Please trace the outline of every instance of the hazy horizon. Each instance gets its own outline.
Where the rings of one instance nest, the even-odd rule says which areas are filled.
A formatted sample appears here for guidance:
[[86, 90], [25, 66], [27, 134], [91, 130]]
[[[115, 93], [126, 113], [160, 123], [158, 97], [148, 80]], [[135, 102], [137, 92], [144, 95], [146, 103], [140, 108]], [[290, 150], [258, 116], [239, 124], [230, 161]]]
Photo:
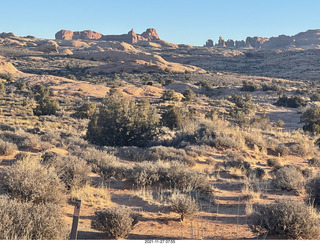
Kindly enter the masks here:
[[161, 39], [178, 44], [182, 43], [200, 46], [204, 45], [207, 39], [212, 39], [215, 43], [221, 35], [224, 39], [243, 40], [248, 36], [272, 37], [283, 34], [292, 35], [311, 29], [320, 29], [320, 17], [317, 12], [320, 6], [320, 2], [315, 0], [295, 1], [283, 0], [257, 1], [251, 0], [241, 1], [231, 0], [227, 2], [202, 0], [194, 1], [189, 0], [181, 1], [172, 1], [164, 0], [160, 2], [152, 2], [144, 0], [136, 1], [123, 0], [116, 2], [112, 1], [84, 0], [55, 1], [53, 5], [43, 1], [36, 0], [24, 1], [18, 0], [2, 3], [2, 11], [0, 25], [0, 32], [11, 32], [20, 36], [32, 35], [41, 38], [53, 39], [56, 32], [62, 29], [75, 31], [88, 30], [93, 30], [106, 35], [111, 34], [124, 34], [133, 28], [137, 33], [141, 33], [148, 28], [155, 28]]

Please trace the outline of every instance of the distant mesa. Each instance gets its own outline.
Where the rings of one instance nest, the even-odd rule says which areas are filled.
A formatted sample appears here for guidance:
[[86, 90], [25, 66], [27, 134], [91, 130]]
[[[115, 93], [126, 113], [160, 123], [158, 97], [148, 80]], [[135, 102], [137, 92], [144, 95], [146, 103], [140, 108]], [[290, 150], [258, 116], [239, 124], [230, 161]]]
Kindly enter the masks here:
[[213, 47], [215, 46], [221, 48], [242, 48], [265, 49], [273, 49], [296, 48], [302, 48], [306, 49], [315, 48], [319, 48], [320, 42], [320, 28], [315, 30], [309, 30], [305, 32], [302, 32], [292, 36], [283, 35], [279, 35], [278, 37], [265, 38], [257, 36], [253, 37], [247, 37], [246, 40], [234, 41], [230, 39], [226, 41], [220, 36], [218, 41], [215, 45], [211, 39], [208, 39], [204, 47]]
[[103, 35], [97, 32], [89, 30], [81, 31], [75, 31], [75, 32], [68, 30], [61, 30], [55, 34], [55, 39], [62, 40], [96, 40], [115, 41], [124, 42], [132, 44], [138, 43], [142, 41], [147, 41], [160, 40], [156, 30], [152, 28], [150, 28], [141, 34], [137, 34], [133, 29], [126, 34], [118, 35]]

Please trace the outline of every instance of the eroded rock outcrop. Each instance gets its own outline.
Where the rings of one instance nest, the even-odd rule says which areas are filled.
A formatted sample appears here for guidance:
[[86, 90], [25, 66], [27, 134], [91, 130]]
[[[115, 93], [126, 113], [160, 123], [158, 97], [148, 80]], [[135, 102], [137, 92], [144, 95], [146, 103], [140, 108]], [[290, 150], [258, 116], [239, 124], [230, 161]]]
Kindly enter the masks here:
[[94, 31], [88, 30], [82, 31], [78, 31], [74, 32], [69, 30], [61, 30], [55, 34], [55, 39], [64, 40], [75, 40], [79, 39], [86, 40], [96, 40], [101, 39], [102, 35], [99, 33]]
[[205, 47], [213, 47], [214, 45], [214, 44], [212, 39], [208, 39], [206, 42]]
[[220, 47], [226, 47], [226, 44], [224, 39], [220, 36], [218, 42], [217, 46]]
[[141, 34], [137, 34], [133, 29], [126, 34], [120, 35], [103, 35], [97, 32], [89, 30], [82, 31], [78, 31], [74, 32], [69, 30], [61, 30], [55, 34], [55, 38], [59, 40], [80, 40], [78, 39], [87, 40], [98, 40], [113, 41], [126, 42], [132, 44], [137, 43], [141, 41], [149, 41], [160, 40], [156, 30], [152, 28], [150, 28]]

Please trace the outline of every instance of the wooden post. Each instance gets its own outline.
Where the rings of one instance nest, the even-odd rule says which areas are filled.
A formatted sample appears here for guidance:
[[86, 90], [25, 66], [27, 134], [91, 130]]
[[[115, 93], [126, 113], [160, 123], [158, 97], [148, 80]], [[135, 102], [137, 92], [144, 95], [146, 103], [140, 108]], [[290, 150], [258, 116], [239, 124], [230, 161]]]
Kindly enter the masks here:
[[80, 214], [81, 200], [76, 200], [75, 208], [74, 211], [72, 227], [71, 231], [70, 240], [75, 240], [77, 239], [78, 225]]

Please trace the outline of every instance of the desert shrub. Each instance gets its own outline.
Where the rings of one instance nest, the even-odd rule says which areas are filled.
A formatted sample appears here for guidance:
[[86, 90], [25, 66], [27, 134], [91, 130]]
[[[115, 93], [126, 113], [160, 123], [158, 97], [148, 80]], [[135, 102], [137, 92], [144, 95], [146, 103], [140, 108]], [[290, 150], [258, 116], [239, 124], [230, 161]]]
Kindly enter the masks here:
[[275, 91], [279, 91], [280, 89], [280, 87], [278, 85], [274, 84], [262, 84], [261, 86], [263, 91], [270, 91], [268, 90]]
[[183, 116], [181, 112], [178, 107], [174, 106], [168, 106], [165, 110], [161, 117], [161, 124], [171, 129], [172, 130], [181, 128], [183, 123]]
[[171, 196], [171, 202], [170, 206], [171, 210], [181, 215], [180, 216], [181, 221], [183, 221], [185, 217], [191, 217], [196, 213], [197, 209], [198, 211], [196, 202], [192, 197], [185, 194], [177, 193], [176, 193]]
[[44, 99], [48, 97], [49, 97], [50, 93], [48, 88], [43, 85], [39, 84], [40, 85], [36, 85], [32, 87], [32, 90], [34, 94], [34, 96], [37, 102], [38, 101], [42, 100]]
[[15, 128], [9, 125], [0, 123], [0, 130], [3, 131], [10, 131], [14, 132], [15, 130]]
[[15, 160], [17, 161], [21, 161], [27, 159], [29, 156], [30, 158], [30, 153], [25, 152], [21, 152], [15, 155]]
[[121, 238], [126, 238], [129, 234], [133, 228], [134, 220], [131, 215], [131, 213], [128, 208], [122, 207], [118, 207], [116, 208], [110, 208], [99, 211], [96, 211], [94, 217], [92, 221], [92, 228], [105, 232], [108, 236], [116, 239]]
[[312, 178], [314, 174], [314, 172], [312, 168], [306, 168], [301, 171], [304, 177], [307, 178]]
[[47, 202], [58, 203], [63, 199], [63, 186], [53, 168], [48, 168], [40, 164], [38, 159], [29, 157], [21, 161], [17, 161], [9, 168], [4, 171], [3, 182], [3, 187], [6, 192], [12, 197], [22, 201], [30, 201], [34, 203], [43, 203]]
[[315, 93], [311, 95], [310, 100], [313, 101], [320, 101], [320, 94], [319, 93]]
[[299, 192], [302, 190], [303, 186], [304, 178], [300, 170], [293, 166], [287, 166], [281, 168], [275, 172], [274, 178], [272, 182], [276, 187], [281, 189], [283, 190]]
[[266, 176], [266, 173], [264, 169], [257, 167], [259, 168], [256, 168], [252, 170], [248, 171], [247, 175], [250, 177], [252, 177], [256, 179], [261, 180]]
[[216, 160], [210, 157], [211, 158], [207, 158], [205, 162], [205, 164], [211, 165], [215, 165], [216, 161]]
[[308, 194], [309, 202], [311, 203], [318, 208], [320, 207], [320, 177], [319, 176], [315, 178], [314, 178], [309, 181], [308, 182], [306, 186], [307, 194]]
[[184, 92], [183, 93], [184, 98], [183, 101], [192, 101], [194, 100], [196, 96], [195, 92], [194, 92], [190, 89], [188, 89]]
[[319, 134], [320, 132], [320, 108], [318, 107], [314, 107], [307, 109], [302, 115], [300, 120], [301, 120], [302, 123], [304, 123], [303, 128], [304, 131], [308, 131], [314, 134]]
[[50, 167], [54, 167], [56, 171], [58, 176], [65, 185], [67, 189], [71, 189], [80, 188], [86, 185], [90, 181], [90, 177], [87, 175], [91, 172], [91, 168], [84, 159], [75, 156], [69, 155], [65, 156], [61, 156], [51, 152], [47, 152], [42, 157], [42, 163]]
[[213, 84], [209, 83], [208, 81], [204, 80], [205, 81], [200, 81], [195, 85], [199, 85], [204, 88], [208, 91], [211, 91], [213, 88]]
[[233, 151], [231, 150], [227, 150], [226, 153], [225, 157], [225, 161], [235, 161], [244, 162], [244, 157], [242, 153]]
[[318, 239], [320, 235], [319, 221], [319, 217], [316, 213], [313, 208], [301, 203], [291, 200], [277, 200], [274, 204], [266, 205], [259, 205], [255, 207], [255, 210], [251, 217], [253, 224], [256, 228], [263, 228], [267, 230], [269, 234], [276, 235], [280, 239], [305, 239], [303, 240], [312, 239]]
[[3, 155], [8, 156], [6, 155], [10, 155], [12, 154], [18, 149], [16, 144], [4, 141], [0, 139], [0, 153], [1, 157]]
[[297, 108], [301, 106], [306, 106], [306, 103], [304, 99], [300, 96], [294, 96], [290, 98], [286, 97], [288, 96], [283, 96], [278, 99], [278, 100], [275, 104], [276, 106], [280, 106], [293, 108]]
[[0, 82], [0, 93], [1, 95], [5, 94], [6, 88], [4, 83], [2, 82]]
[[246, 91], [253, 92], [257, 90], [258, 88], [258, 86], [252, 82], [250, 81], [243, 81], [243, 83], [242, 81], [243, 85], [241, 89], [242, 91]]
[[167, 101], [179, 101], [179, 99], [175, 93], [175, 91], [170, 89], [169, 90], [165, 90], [161, 97], [162, 100]]
[[234, 94], [230, 99], [230, 101], [234, 103], [238, 109], [242, 109], [240, 110], [246, 114], [250, 114], [254, 109], [254, 106], [252, 102], [252, 96], [249, 94], [244, 95], [246, 96], [241, 96]]
[[280, 163], [278, 158], [271, 158], [267, 159], [267, 165], [270, 167], [276, 168], [280, 168], [281, 167], [281, 163]]
[[188, 165], [189, 166], [193, 166], [195, 165], [195, 161], [192, 157], [188, 156], [185, 150], [183, 149], [177, 149], [172, 147], [157, 146], [153, 147], [152, 147], [148, 150], [149, 160], [153, 160], [155, 161], [159, 160], [176, 161], [180, 161], [180, 162]]
[[277, 155], [284, 156], [288, 156], [289, 152], [289, 149], [283, 144], [278, 144], [279, 145], [275, 148], [275, 152]]
[[217, 163], [216, 168], [222, 167], [221, 166], [226, 170], [230, 171], [232, 169], [238, 169], [242, 171], [245, 176], [251, 169], [251, 167], [249, 163], [245, 161], [225, 161], [223, 162], [218, 164]]
[[313, 167], [320, 167], [320, 158], [318, 157], [315, 157], [311, 158], [309, 161], [308, 159], [308, 164]]
[[24, 82], [18, 82], [16, 85], [17, 90], [21, 91], [25, 89], [26, 89], [26, 83]]
[[314, 151], [314, 145], [304, 141], [300, 141], [290, 146], [290, 148], [292, 152], [297, 154], [298, 156], [305, 157], [309, 155], [313, 155]]
[[38, 116], [43, 115], [55, 115], [59, 109], [59, 104], [57, 100], [55, 100], [48, 98], [44, 98], [39, 101], [39, 105], [33, 110], [34, 114]]
[[127, 164], [122, 163], [118, 162], [114, 162], [116, 163], [109, 163], [104, 165], [100, 165], [97, 170], [100, 175], [105, 179], [109, 179], [113, 177], [114, 178], [119, 179], [121, 180], [125, 178], [130, 177], [129, 175], [132, 173], [131, 170], [131, 166], [130, 166]]
[[74, 114], [75, 117], [78, 118], [83, 119], [87, 119], [91, 118], [94, 114], [96, 110], [96, 103], [90, 102], [86, 102], [78, 108]]
[[31, 149], [39, 144], [39, 137], [36, 135], [31, 134], [26, 132], [22, 130], [15, 131], [17, 132], [6, 131], [1, 134], [0, 133], [0, 138], [4, 141], [16, 144], [20, 150], [23, 149]]
[[100, 145], [111, 146], [137, 146], [141, 147], [152, 141], [157, 133], [158, 119], [156, 111], [147, 100], [142, 101], [138, 103], [130, 99], [124, 98], [121, 94], [115, 93], [106, 97], [104, 104], [99, 108], [99, 112], [92, 117], [89, 123], [87, 133], [87, 139], [93, 143]]
[[145, 148], [133, 147], [122, 147], [117, 149], [116, 156], [129, 160], [137, 161], [140, 162], [150, 160], [149, 150]]
[[64, 223], [60, 206], [51, 203], [47, 203], [35, 205], [31, 203], [22, 202], [22, 203], [2, 195], [0, 198], [0, 240], [48, 240], [57, 239], [59, 240], [66, 239], [68, 235], [68, 230], [66, 224]]
[[211, 198], [212, 194], [211, 187], [207, 179], [204, 175], [189, 169], [179, 162], [163, 162], [159, 161], [157, 162], [147, 162], [134, 166], [131, 173], [128, 175], [133, 184], [139, 187], [160, 185], [163, 187], [172, 189], [173, 188], [177, 189], [184, 193], [191, 193], [189, 192], [197, 193], [205, 198]]

